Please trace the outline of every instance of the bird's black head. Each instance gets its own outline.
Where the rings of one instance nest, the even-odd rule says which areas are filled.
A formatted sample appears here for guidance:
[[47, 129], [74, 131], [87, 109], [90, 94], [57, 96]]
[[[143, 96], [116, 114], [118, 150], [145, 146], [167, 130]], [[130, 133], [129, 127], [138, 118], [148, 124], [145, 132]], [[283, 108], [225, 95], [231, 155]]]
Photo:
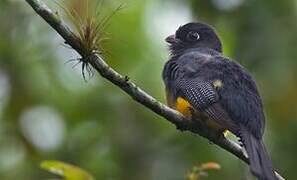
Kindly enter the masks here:
[[209, 48], [218, 52], [222, 53], [222, 47], [221, 42], [219, 38], [213, 28], [206, 24], [199, 22], [197, 23], [189, 23], [182, 26], [176, 31], [175, 35], [167, 36], [166, 40], [170, 45], [170, 49], [173, 55], [175, 55], [181, 53], [185, 50], [189, 49], [190, 48]]

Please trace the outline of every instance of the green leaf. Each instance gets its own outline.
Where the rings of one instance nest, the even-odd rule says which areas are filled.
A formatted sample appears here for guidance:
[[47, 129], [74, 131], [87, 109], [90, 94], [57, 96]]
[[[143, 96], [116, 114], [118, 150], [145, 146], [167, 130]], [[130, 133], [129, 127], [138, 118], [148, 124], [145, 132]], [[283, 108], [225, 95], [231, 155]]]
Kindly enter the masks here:
[[41, 168], [46, 170], [54, 174], [62, 176], [65, 180], [94, 180], [94, 179], [89, 173], [82, 169], [78, 167], [64, 162], [51, 160], [52, 161], [43, 161], [40, 165]]

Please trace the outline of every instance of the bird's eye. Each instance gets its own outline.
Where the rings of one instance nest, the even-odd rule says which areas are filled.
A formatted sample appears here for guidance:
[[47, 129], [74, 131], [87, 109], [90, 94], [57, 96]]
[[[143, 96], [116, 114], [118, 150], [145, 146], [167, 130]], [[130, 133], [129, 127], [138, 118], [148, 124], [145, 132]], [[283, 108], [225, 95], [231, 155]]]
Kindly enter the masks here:
[[189, 32], [187, 35], [187, 39], [190, 41], [195, 41], [199, 40], [200, 36], [198, 32]]

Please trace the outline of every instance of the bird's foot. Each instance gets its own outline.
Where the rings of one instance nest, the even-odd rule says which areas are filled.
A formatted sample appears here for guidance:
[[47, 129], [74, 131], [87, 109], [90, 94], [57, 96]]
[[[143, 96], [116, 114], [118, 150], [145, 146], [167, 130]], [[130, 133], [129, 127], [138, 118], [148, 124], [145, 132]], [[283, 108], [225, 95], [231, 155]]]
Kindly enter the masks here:
[[188, 130], [189, 130], [188, 124], [187, 126], [185, 123], [178, 123], [180, 124], [176, 124], [176, 129], [182, 131], [182, 132]]
[[209, 134], [212, 138], [209, 143], [212, 144], [217, 141], [224, 139], [226, 139], [225, 133], [224, 132], [211, 129], [209, 130]]

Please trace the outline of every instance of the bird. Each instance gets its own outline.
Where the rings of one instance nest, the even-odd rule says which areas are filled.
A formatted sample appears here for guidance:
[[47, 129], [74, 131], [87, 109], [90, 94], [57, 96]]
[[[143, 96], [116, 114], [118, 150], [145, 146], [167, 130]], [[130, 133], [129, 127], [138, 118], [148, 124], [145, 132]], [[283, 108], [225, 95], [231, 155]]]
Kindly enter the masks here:
[[168, 106], [178, 111], [186, 117], [202, 124], [204, 128], [222, 135], [226, 131], [230, 131], [239, 138], [249, 158], [250, 172], [260, 180], [277, 180], [271, 160], [263, 141], [263, 137], [265, 126], [265, 116], [263, 108], [263, 103], [254, 79], [248, 70], [232, 59], [223, 54], [223, 49], [221, 40], [213, 27], [203, 22], [190, 22], [178, 28], [174, 35], [168, 36], [165, 40], [169, 45], [170, 56], [163, 69], [162, 76], [165, 86], [166, 98]]

